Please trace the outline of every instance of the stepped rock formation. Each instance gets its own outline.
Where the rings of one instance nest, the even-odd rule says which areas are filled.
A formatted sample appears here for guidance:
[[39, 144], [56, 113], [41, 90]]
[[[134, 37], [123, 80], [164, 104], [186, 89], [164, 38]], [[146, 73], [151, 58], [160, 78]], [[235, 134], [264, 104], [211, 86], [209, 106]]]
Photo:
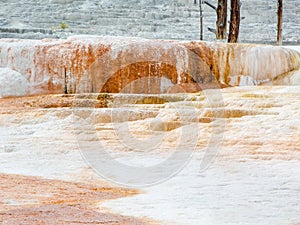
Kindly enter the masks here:
[[[1, 0], [0, 15], [0, 38], [24, 38], [28, 39], [57, 38], [62, 38], [77, 34], [124, 36], [129, 36], [156, 39], [199, 40], [199, 0], [185, 0], [175, 0], [171, 1], [163, 0], [126, 0], [120, 1], [100, 0]], [[253, 42], [258, 43], [276, 43], [277, 5], [277, 0], [248, 0], [242, 2], [241, 15], [244, 19], [241, 22], [239, 41], [245, 43]], [[300, 19], [299, 14], [300, 4], [300, 0], [283, 1], [284, 14], [283, 19], [283, 43], [300, 43]], [[203, 4], [203, 14], [204, 40], [209, 41], [216, 41], [215, 34], [208, 31], [208, 28], [215, 28], [216, 20], [216, 14], [214, 10]], [[69, 29], [62, 29], [61, 24], [63, 22], [68, 25]], [[217, 0], [209, 0], [210, 3], [217, 7]], [[228, 1], [228, 16], [230, 12], [230, 5]]]
[[[270, 224], [299, 224], [300, 132], [300, 89], [296, 86], [254, 86], [250, 87], [234, 87], [189, 94], [145, 95], [111, 94], [92, 94], [70, 95], [47, 95], [0, 99], [0, 224], [141, 224], [197, 224], [216, 225], [239, 224], [248, 225], [259, 224], [263, 221]], [[146, 168], [150, 168], [139, 181], [148, 182], [152, 177], [166, 182], [132, 191], [107, 187], [112, 186], [103, 179], [107, 173], [97, 175], [83, 158], [96, 143], [98, 150], [102, 145], [113, 158], [104, 162], [112, 166], [116, 161], [134, 168], [132, 173], [124, 173], [123, 167], [105, 167], [102, 162], [98, 164], [124, 177], [108, 176], [116, 181], [127, 179], [129, 185], [136, 181], [134, 177]], [[161, 162], [169, 162], [169, 165], [184, 165], [180, 172], [166, 180], [170, 167], [159, 170]], [[200, 173], [200, 166], [206, 153], [216, 153], [216, 158], [206, 171]], [[100, 108], [88, 107], [91, 100], [107, 101], [116, 107]], [[224, 108], [215, 103], [214, 92], [221, 92]], [[72, 101], [86, 103], [87, 108], [72, 108]], [[207, 146], [220, 146], [214, 151], [210, 151]], [[92, 129], [86, 129], [84, 121], [88, 122]], [[170, 158], [176, 153], [181, 153], [179, 158]], [[148, 222], [147, 218], [157, 221], [157, 223]], [[219, 112], [221, 107], [225, 112], [222, 116]], [[95, 159], [103, 159], [103, 152], [99, 151], [102, 156]]]
[[271, 46], [251, 45], [241, 45], [217, 43], [173, 41], [153, 40], [134, 38], [83, 36], [74, 36], [64, 40], [53, 39], [35, 40], [1, 39], [0, 44], [0, 67], [9, 68], [23, 75], [28, 83], [26, 94], [67, 93], [89, 93], [110, 92], [117, 93], [121, 92], [128, 93], [159, 93], [192, 92], [207, 88], [216, 88], [229, 86], [271, 84], [275, 81], [279, 85], [283, 79], [285, 84], [299, 84], [300, 53], [289, 49]]

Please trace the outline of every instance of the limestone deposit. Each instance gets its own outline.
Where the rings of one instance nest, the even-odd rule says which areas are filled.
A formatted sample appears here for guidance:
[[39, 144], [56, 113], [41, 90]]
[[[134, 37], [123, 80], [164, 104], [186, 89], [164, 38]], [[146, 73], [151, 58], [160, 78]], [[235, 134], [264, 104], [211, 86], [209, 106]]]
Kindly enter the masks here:
[[[79, 36], [75, 36], [64, 40], [53, 39], [35, 40], [1, 39], [0, 44], [0, 67], [10, 68], [25, 77], [28, 85], [26, 95], [38, 94], [63, 93], [97, 93], [101, 92], [116, 93], [166, 93], [193, 92], [209, 88], [216, 88], [232, 86], [273, 84], [299, 84], [300, 53], [286, 48], [257, 45], [242, 45], [202, 42], [170, 41], [115, 37]], [[24, 88], [20, 88], [21, 92], [15, 95], [23, 95]]]
[[[49, 224], [82, 224], [97, 223], [120, 224], [153, 224], [190, 224], [222, 225], [231, 224], [259, 224], [263, 221], [270, 224], [299, 224], [300, 220], [299, 214], [300, 134], [300, 86], [254, 86], [250, 87], [231, 87], [220, 90], [216, 89], [190, 94], [135, 95], [131, 94], [62, 94], [0, 99], [0, 188], [0, 224], [24, 224], [26, 220], [33, 224], [39, 224], [45, 221]], [[121, 176], [107, 176], [107, 170], [97, 174], [93, 167], [93, 162], [87, 163], [86, 154], [92, 147], [104, 146], [106, 151], [112, 158], [107, 161], [108, 165], [114, 165], [115, 161], [134, 168], [134, 172], [123, 174], [123, 167], [107, 167]], [[146, 184], [154, 178], [162, 182], [151, 186], [141, 186], [136, 190], [132, 190], [108, 187], [119, 182], [131, 186], [135, 184]], [[159, 164], [165, 161], [179, 166], [171, 176], [167, 175], [169, 165], [160, 170]], [[209, 164], [201, 171], [204, 159], [209, 159]], [[146, 172], [141, 179], [136, 179], [140, 172]], [[173, 160], [171, 156], [176, 153], [180, 156]], [[215, 146], [215, 152], [208, 147]], [[149, 172], [144, 170], [153, 167]]]
[[19, 73], [8, 68], [0, 68], [0, 98], [3, 97], [22, 96], [26, 95], [27, 91], [27, 81], [25, 77]]
[[[199, 39], [199, 0], [127, 0], [121, 1], [97, 0], [0, 0], [0, 224], [76, 224], [121, 224], [254, 225], [300, 225], [300, 47], [247, 44], [228, 44], [220, 42], [190, 41]], [[239, 42], [276, 43], [276, 0], [246, 0], [242, 3]], [[297, 44], [300, 40], [299, 0], [283, 1], [283, 44]], [[207, 31], [208, 27], [215, 28], [215, 11], [203, 4], [204, 40], [215, 40], [215, 35]], [[215, 6], [218, 0], [209, 0]]]

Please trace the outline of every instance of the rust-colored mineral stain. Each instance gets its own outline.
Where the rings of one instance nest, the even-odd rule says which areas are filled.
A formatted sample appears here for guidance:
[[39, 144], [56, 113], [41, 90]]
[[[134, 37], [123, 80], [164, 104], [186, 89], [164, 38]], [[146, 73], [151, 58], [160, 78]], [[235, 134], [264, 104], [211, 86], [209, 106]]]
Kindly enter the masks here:
[[[79, 43], [75, 43], [68, 41], [68, 42], [52, 45], [51, 44], [47, 45], [36, 46], [34, 58], [34, 62], [35, 70], [38, 71], [36, 79], [49, 79], [48, 83], [48, 87], [40, 87], [44, 90], [47, 90], [47, 93], [62, 93], [67, 91], [69, 93], [74, 93], [78, 91], [77, 87], [79, 83], [84, 82], [82, 79], [86, 79], [87, 74], [86, 74], [89, 69], [94, 62], [110, 49], [110, 46], [105, 46], [100, 44], [95, 47], [91, 46], [91, 44]], [[69, 82], [68, 83], [68, 90], [64, 90], [65, 88], [64, 82]], [[67, 81], [65, 80], [66, 73], [69, 76]]]
[[[208, 87], [208, 83], [213, 89], [217, 83], [207, 79], [212, 79], [211, 71], [209, 70], [203, 71], [195, 66], [190, 70], [182, 73], [178, 75], [177, 68], [173, 65], [165, 63], [155, 62], [137, 62], [139, 63], [134, 63], [119, 69], [119, 70], [110, 77], [105, 83], [102, 88], [96, 91], [103, 93], [121, 93], [119, 92], [131, 93], [158, 94], [162, 93], [162, 83], [161, 78], [169, 80], [172, 85], [166, 91], [167, 93], [194, 92], [200, 91]], [[178, 77], [180, 77], [180, 81], [179, 83]], [[209, 68], [207, 65], [204, 68]], [[196, 80], [200, 80], [197, 82]]]
[[134, 190], [115, 188], [106, 188], [97, 186], [92, 184], [69, 182], [58, 180], [43, 179], [38, 177], [15, 175], [0, 174], [0, 223], [5, 224], [92, 224], [153, 224], [149, 221], [114, 214], [105, 212], [100, 212], [97, 208], [96, 203], [111, 199], [129, 196], [138, 193]]
[[[107, 80], [103, 87], [99, 92], [104, 93], [120, 93], [123, 89], [129, 85], [133, 85], [130, 88], [132, 93], [136, 93], [140, 92], [147, 93], [160, 93], [160, 83], [156, 84], [152, 84], [155, 83], [155, 79], [150, 79], [155, 77], [159, 78], [164, 77], [169, 80], [176, 85], [178, 77], [176, 67], [165, 63], [153, 62], [139, 62], [137, 63], [131, 64], [123, 68], [121, 68]], [[134, 85], [134, 81], [138, 81], [138, 85]]]

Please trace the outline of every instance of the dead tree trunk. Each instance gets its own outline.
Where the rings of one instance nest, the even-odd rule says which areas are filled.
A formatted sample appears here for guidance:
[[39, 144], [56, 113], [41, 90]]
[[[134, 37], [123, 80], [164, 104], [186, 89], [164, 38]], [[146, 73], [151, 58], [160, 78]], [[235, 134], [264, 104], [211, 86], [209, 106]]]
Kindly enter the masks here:
[[240, 17], [240, 0], [231, 0], [231, 11], [230, 22], [230, 26], [228, 40], [229, 43], [236, 43], [238, 40], [239, 33]]
[[202, 4], [202, 0], [199, 0], [199, 4], [200, 16], [200, 40], [203, 40], [203, 17]]
[[217, 39], [226, 39], [227, 33], [226, 35], [227, 25], [227, 0], [218, 0], [218, 4], [217, 7], [216, 7], [207, 1], [204, 1], [204, 4], [208, 5], [211, 8], [216, 12], [217, 16], [216, 29], [212, 28], [208, 28], [208, 30], [214, 33], [215, 33]]
[[217, 30], [216, 37], [218, 39], [226, 39], [227, 37], [226, 30], [227, 32], [227, 0], [218, 0], [218, 4], [216, 12], [217, 12], [217, 19], [216, 26]]
[[278, 45], [282, 45], [282, 0], [278, 0], [278, 17], [277, 32], [277, 43]]

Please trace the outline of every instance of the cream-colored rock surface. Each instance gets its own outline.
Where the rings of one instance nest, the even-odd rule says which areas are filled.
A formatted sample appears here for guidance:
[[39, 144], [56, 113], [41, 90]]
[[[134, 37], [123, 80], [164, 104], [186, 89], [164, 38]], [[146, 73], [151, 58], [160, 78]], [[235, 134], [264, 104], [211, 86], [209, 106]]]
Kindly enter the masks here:
[[[298, 84], [298, 80], [300, 64], [300, 53], [290, 49], [272, 46], [256, 45], [242, 45], [215, 43], [154, 40], [135, 38], [86, 36], [74, 36], [64, 40], [49, 39], [41, 40], [0, 39], [0, 67], [7, 67], [20, 73], [26, 78], [29, 86], [26, 94], [73, 93], [97, 93], [101, 92], [120, 93], [162, 93], [195, 92], [203, 89], [220, 87], [269, 84], [275, 83], [280, 84]], [[292, 78], [282, 79], [292, 74]]]
[[27, 80], [19, 73], [9, 68], [0, 68], [0, 98], [5, 97], [22, 96], [26, 95], [27, 91]]
[[[43, 184], [39, 190], [46, 189], [45, 193], [29, 191], [30, 198], [17, 198], [25, 192], [11, 181], [3, 187], [0, 202], [0, 222], [11, 222], [12, 208], [17, 208], [20, 213], [33, 206], [38, 209], [44, 204], [59, 208], [53, 214], [53, 218], [59, 217], [65, 223], [72, 221], [72, 217], [63, 218], [60, 212], [79, 212], [82, 208], [75, 209], [70, 201], [78, 196], [86, 204], [79, 206], [93, 210], [93, 216], [108, 211], [126, 216], [145, 217], [156, 221], [160, 224], [204, 224], [208, 225], [243, 224], [298, 224], [300, 220], [299, 214], [300, 164], [300, 86], [259, 86], [255, 87], [239, 87], [209, 90], [192, 94], [142, 95], [118, 94], [47, 95], [17, 98], [0, 99], [0, 173], [4, 174], [1, 179], [10, 176], [9, 180], [20, 184], [20, 175], [55, 179], [53, 186], [55, 190], [66, 181], [70, 182], [70, 191], [79, 186], [70, 198], [65, 190], [52, 191], [51, 181], [47, 180], [49, 188]], [[116, 184], [108, 182], [104, 177], [116, 182], [127, 180], [128, 186], [140, 182], [145, 184], [155, 176], [160, 181], [156, 185], [139, 187], [140, 193], [129, 197], [103, 201], [98, 194], [93, 194], [94, 186], [86, 186], [79, 183], [87, 183], [104, 187]], [[83, 157], [91, 147], [104, 146], [106, 152], [112, 157], [108, 164], [113, 165], [115, 160], [121, 164], [136, 168], [132, 174], [119, 171], [121, 177], [112, 177], [93, 171], [89, 159]], [[170, 167], [166, 166], [163, 170], [155, 170], [162, 161], [184, 166], [171, 176], [165, 177]], [[151, 165], [154, 169], [150, 176], [145, 175], [142, 180], [134, 180], [137, 174]], [[43, 210], [27, 210], [27, 215], [34, 213], [35, 222], [44, 217]], [[76, 217], [78, 224], [98, 221], [89, 216], [86, 220], [82, 217]], [[173, 161], [168, 160], [178, 150], [180, 157]], [[116, 223], [130, 217], [115, 217], [111, 219]], [[208, 167], [202, 167], [205, 160], [209, 160]], [[18, 212], [18, 222], [22, 221], [22, 215]], [[31, 178], [33, 184], [37, 185], [36, 178]], [[13, 195], [7, 185], [13, 186]], [[81, 193], [86, 191], [90, 193], [85, 197]], [[208, 146], [213, 146], [216, 151], [212, 151]], [[61, 197], [62, 203], [55, 196]], [[55, 195], [49, 197], [49, 192]]]

